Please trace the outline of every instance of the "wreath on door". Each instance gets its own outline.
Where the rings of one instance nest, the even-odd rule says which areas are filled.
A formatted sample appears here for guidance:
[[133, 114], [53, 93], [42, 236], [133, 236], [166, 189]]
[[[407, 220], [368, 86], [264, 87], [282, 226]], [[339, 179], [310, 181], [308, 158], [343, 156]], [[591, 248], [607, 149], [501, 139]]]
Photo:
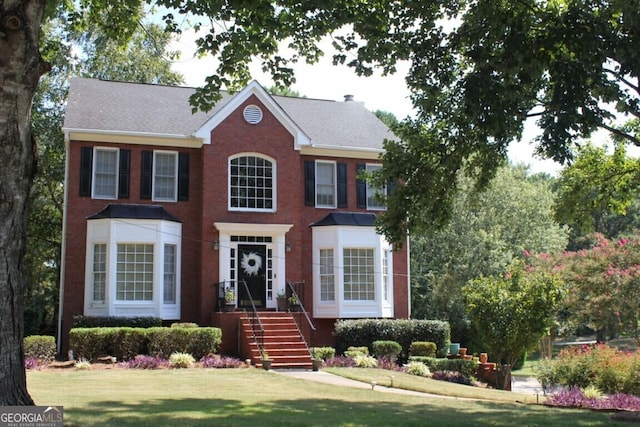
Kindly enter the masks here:
[[241, 267], [246, 275], [251, 276], [257, 276], [262, 266], [262, 257], [254, 252], [253, 252], [243, 254], [241, 262]]

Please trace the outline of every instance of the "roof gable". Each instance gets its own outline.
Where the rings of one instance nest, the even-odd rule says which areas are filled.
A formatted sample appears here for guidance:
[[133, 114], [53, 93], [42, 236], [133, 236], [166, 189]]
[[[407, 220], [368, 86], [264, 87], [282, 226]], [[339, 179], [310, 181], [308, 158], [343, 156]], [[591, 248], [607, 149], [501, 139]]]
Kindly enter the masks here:
[[201, 138], [205, 144], [211, 144], [211, 131], [222, 122], [234, 111], [238, 108], [249, 98], [253, 95], [260, 101], [289, 132], [294, 138], [295, 149], [299, 150], [301, 146], [310, 144], [310, 138], [289, 116], [284, 110], [266, 91], [258, 82], [254, 80], [242, 90], [236, 94], [221, 108], [199, 129], [195, 132], [195, 136]]

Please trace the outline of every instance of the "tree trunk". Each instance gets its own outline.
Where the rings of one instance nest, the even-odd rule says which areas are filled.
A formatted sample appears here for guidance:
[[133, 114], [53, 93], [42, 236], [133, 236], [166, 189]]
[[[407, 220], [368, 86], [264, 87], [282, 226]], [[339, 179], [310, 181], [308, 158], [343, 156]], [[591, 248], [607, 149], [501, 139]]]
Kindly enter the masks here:
[[46, 0], [0, 0], [0, 406], [15, 405], [32, 405], [33, 401], [27, 392], [23, 348], [23, 295], [25, 287], [23, 272], [23, 260], [26, 248], [27, 201], [35, 170], [35, 144], [32, 137], [30, 117], [32, 100], [40, 77], [48, 68], [39, 55], [39, 32]]

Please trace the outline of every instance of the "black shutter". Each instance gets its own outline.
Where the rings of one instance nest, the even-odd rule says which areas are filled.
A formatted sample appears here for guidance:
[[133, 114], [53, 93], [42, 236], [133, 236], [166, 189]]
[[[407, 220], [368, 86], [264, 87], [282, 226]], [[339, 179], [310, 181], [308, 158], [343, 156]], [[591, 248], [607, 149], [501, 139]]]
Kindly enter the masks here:
[[119, 170], [118, 193], [118, 198], [129, 198], [130, 194], [130, 163], [131, 151], [122, 149], [119, 152]]
[[347, 208], [347, 163], [337, 163], [337, 204], [338, 208]]
[[315, 206], [315, 161], [305, 161], [305, 206]]
[[178, 164], [178, 201], [187, 201], [189, 198], [189, 153], [179, 153]]
[[[366, 180], [357, 177], [356, 185], [357, 207], [360, 208], [367, 208]], [[366, 170], [366, 164], [356, 164], [356, 176], [359, 176], [362, 172]]]
[[140, 199], [151, 199], [152, 195], [153, 156], [153, 151], [141, 151], [141, 176]]
[[93, 147], [81, 147], [80, 158], [80, 176], [79, 195], [89, 197], [91, 196], [92, 180], [92, 165]]

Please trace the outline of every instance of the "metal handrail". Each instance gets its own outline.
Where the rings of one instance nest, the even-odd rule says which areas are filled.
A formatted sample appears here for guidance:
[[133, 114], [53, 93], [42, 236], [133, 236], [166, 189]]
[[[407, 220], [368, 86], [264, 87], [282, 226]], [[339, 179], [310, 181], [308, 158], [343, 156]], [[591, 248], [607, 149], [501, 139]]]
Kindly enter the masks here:
[[[291, 316], [293, 317], [299, 332], [308, 349], [314, 347], [314, 342], [313, 344], [316, 328], [311, 320], [308, 313], [305, 308], [301, 298], [298, 294], [295, 289], [294, 282], [288, 281], [287, 285], [291, 293], [290, 299], [292, 296], [297, 301], [301, 311], [304, 315], [308, 323], [310, 332], [309, 343], [305, 339], [301, 326], [295, 316]], [[302, 282], [296, 282], [301, 285], [305, 285], [303, 280]], [[312, 353], [311, 356], [315, 356]]]
[[238, 294], [238, 286], [242, 285], [251, 304], [251, 315], [248, 319], [251, 327], [252, 337], [259, 349], [261, 354], [263, 353], [264, 339], [264, 328], [260, 319], [248, 286], [244, 280], [236, 281], [227, 280], [215, 284], [218, 290], [218, 306], [220, 310], [222, 307], [221, 299], [223, 299], [227, 284], [232, 288], [237, 300]]

